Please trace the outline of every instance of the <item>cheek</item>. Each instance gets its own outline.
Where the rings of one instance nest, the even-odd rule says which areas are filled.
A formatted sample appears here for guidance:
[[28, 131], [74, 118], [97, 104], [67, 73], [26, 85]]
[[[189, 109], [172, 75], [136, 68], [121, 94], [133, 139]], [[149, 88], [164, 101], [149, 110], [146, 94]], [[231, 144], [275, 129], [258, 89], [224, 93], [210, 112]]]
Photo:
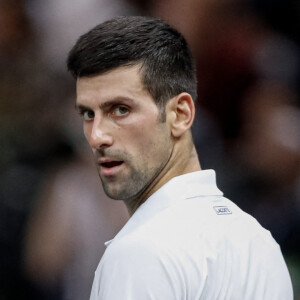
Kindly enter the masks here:
[[[127, 143], [128, 147], [126, 147], [126, 140], [124, 142], [126, 148], [130, 151], [137, 157], [143, 157], [149, 161], [155, 161], [159, 162], [163, 158], [165, 153], [169, 153], [171, 147], [171, 143], [169, 131], [167, 130], [166, 126], [161, 126], [157, 123], [148, 127], [142, 126], [133, 128], [130, 132], [131, 137], [128, 139]], [[128, 142], [130, 140], [132, 142]]]
[[88, 143], [90, 140], [92, 130], [92, 126], [88, 123], [86, 124], [85, 122], [83, 125], [83, 132], [85, 137]]

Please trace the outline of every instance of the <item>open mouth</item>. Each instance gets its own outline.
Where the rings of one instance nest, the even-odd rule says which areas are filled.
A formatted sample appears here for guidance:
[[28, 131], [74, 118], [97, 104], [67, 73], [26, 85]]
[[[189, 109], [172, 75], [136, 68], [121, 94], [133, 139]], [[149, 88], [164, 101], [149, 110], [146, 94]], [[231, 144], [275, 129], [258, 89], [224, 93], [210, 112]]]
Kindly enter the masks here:
[[101, 166], [107, 168], [112, 168], [116, 166], [118, 166], [124, 163], [122, 162], [124, 161], [111, 161], [109, 162], [105, 162], [101, 163]]

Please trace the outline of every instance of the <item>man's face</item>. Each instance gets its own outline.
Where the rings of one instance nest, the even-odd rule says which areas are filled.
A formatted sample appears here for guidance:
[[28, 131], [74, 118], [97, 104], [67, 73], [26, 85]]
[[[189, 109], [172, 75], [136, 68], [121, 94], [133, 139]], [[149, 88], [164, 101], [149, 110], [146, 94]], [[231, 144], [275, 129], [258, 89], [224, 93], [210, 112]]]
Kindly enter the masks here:
[[143, 193], [159, 176], [171, 156], [173, 145], [170, 127], [167, 122], [161, 122], [159, 109], [152, 98], [142, 84], [138, 66], [133, 67], [121, 67], [100, 75], [79, 78], [77, 82], [77, 107], [83, 118], [84, 133], [93, 151], [100, 177], [105, 191], [109, 197], [116, 199], [134, 199]]

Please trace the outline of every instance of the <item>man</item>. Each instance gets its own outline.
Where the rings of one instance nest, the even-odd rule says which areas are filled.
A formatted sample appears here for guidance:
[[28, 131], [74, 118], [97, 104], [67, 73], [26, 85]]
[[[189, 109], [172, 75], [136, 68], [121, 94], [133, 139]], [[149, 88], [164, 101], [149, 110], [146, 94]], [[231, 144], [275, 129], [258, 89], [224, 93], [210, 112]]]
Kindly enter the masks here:
[[119, 17], [99, 25], [80, 38], [69, 54], [68, 68], [77, 80], [77, 108], [83, 119], [84, 133], [93, 151], [99, 174], [105, 191], [110, 198], [124, 200], [131, 217], [128, 222], [112, 241], [106, 243], [107, 248], [96, 271], [90, 300], [142, 300], [159, 299], [163, 300], [228, 299], [232, 300], [251, 299], [292, 299], [292, 289], [289, 275], [279, 247], [268, 232], [259, 225], [256, 220], [239, 209], [235, 204], [223, 197], [215, 182], [215, 173], [211, 170], [202, 171], [193, 142], [190, 129], [195, 115], [196, 81], [194, 64], [186, 42], [180, 33], [160, 20], [142, 17]]

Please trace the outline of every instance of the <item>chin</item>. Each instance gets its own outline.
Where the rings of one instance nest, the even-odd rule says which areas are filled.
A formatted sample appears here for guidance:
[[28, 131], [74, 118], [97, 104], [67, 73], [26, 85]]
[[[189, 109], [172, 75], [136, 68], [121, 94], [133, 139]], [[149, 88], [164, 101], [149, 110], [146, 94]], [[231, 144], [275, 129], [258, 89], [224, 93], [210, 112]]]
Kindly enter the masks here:
[[123, 190], [118, 190], [118, 191], [107, 188], [107, 190], [104, 185], [104, 190], [107, 196], [115, 200], [131, 201], [135, 199], [139, 196], [140, 192], [136, 193], [136, 191], [132, 192], [133, 191]]

